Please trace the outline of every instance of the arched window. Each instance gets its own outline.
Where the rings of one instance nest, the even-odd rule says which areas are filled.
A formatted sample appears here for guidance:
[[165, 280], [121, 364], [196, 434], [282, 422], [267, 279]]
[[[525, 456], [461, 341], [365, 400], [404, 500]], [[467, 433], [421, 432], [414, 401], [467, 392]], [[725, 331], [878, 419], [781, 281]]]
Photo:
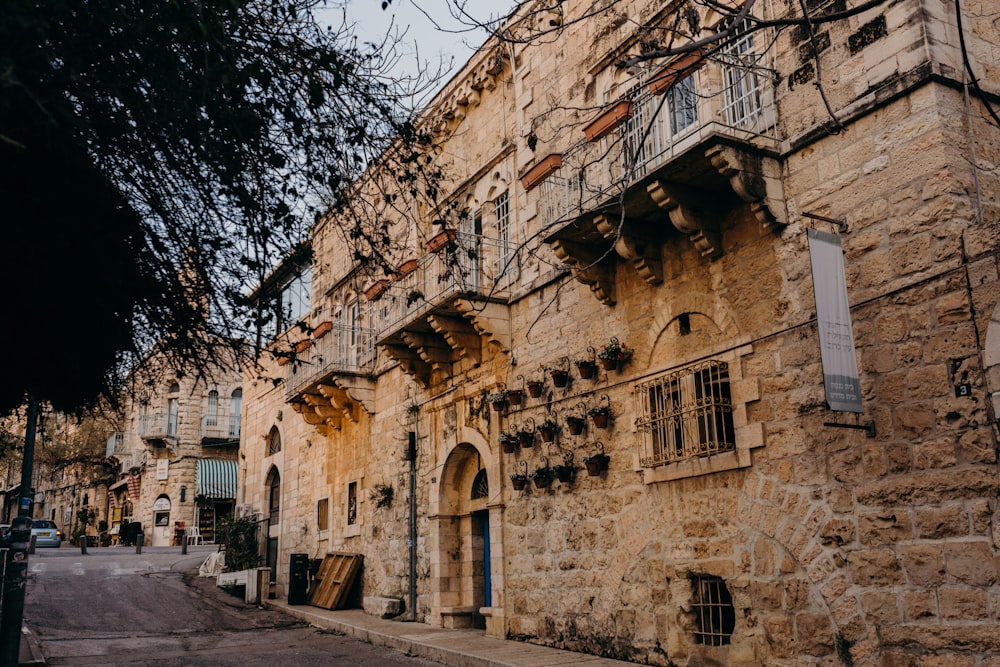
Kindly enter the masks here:
[[218, 391], [213, 390], [208, 393], [207, 404], [206, 418], [205, 422], [206, 426], [216, 426], [218, 423], [218, 402], [219, 396]]
[[489, 497], [489, 488], [487, 472], [485, 468], [479, 471], [473, 481], [471, 493], [471, 498], [472, 500]]
[[233, 391], [231, 395], [229, 423], [229, 437], [238, 438], [240, 434], [241, 422], [242, 388], [238, 388]]
[[269, 521], [271, 525], [278, 524], [280, 517], [280, 475], [277, 469], [272, 467], [267, 477], [268, 503]]
[[281, 436], [276, 426], [272, 426], [267, 438], [267, 456], [273, 455], [281, 451]]
[[177, 436], [179, 413], [179, 383], [172, 383], [168, 391], [167, 406], [167, 436]]

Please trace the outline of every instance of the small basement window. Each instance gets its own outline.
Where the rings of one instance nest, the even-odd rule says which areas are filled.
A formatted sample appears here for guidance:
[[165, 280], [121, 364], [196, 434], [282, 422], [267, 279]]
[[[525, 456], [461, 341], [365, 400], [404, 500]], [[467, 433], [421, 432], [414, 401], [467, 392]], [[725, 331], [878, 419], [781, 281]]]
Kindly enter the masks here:
[[694, 615], [695, 627], [694, 638], [696, 643], [711, 646], [729, 645], [735, 625], [735, 611], [730, 593], [723, 579], [712, 575], [695, 574], [690, 577], [693, 587], [691, 609]]

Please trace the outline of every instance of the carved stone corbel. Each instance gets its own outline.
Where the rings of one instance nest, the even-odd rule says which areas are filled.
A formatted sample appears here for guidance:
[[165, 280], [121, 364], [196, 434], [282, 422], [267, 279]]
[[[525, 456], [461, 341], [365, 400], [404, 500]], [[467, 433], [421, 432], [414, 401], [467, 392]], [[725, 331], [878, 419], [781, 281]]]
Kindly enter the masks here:
[[647, 185], [647, 191], [655, 203], [667, 213], [672, 224], [680, 231], [688, 235], [691, 242], [702, 256], [713, 258], [720, 256], [723, 252], [720, 225], [722, 214], [713, 215], [689, 201], [682, 195], [679, 187], [660, 180], [656, 180]]
[[608, 252], [592, 245], [563, 239], [555, 239], [550, 245], [558, 258], [572, 267], [575, 279], [589, 287], [599, 301], [607, 306], [616, 304], [614, 293], [614, 263], [608, 261], [606, 256]]
[[349, 397], [358, 403], [364, 410], [370, 414], [374, 414], [375, 410], [375, 382], [366, 377], [351, 375], [340, 375], [333, 378], [333, 382], [339, 387], [345, 391]]
[[656, 239], [644, 238], [635, 234], [634, 225], [629, 224], [627, 220], [622, 221], [622, 228], [620, 234], [618, 228], [618, 222], [602, 214], [594, 217], [594, 223], [598, 230], [608, 239], [614, 239], [617, 235], [614, 246], [616, 253], [625, 260], [630, 262], [640, 277], [650, 285], [657, 285], [663, 283], [661, 245]]
[[402, 344], [386, 344], [382, 346], [388, 355], [399, 363], [402, 370], [413, 378], [421, 387], [425, 388], [430, 385], [431, 375], [431, 366], [421, 358], [414, 349]]
[[493, 302], [474, 302], [464, 299], [455, 301], [455, 306], [470, 323], [479, 335], [487, 337], [504, 351], [510, 351], [511, 345], [510, 314], [506, 305]]
[[459, 359], [468, 357], [476, 363], [481, 363], [481, 339], [471, 323], [463, 318], [450, 317], [437, 314], [430, 314], [427, 319], [432, 328], [443, 338], [455, 353], [455, 357]]
[[732, 146], [716, 145], [706, 150], [706, 156], [718, 173], [728, 179], [735, 194], [750, 205], [750, 212], [765, 229], [774, 229], [777, 225], [784, 226], [787, 222], [784, 206], [783, 189], [779, 162], [773, 158], [747, 152]]

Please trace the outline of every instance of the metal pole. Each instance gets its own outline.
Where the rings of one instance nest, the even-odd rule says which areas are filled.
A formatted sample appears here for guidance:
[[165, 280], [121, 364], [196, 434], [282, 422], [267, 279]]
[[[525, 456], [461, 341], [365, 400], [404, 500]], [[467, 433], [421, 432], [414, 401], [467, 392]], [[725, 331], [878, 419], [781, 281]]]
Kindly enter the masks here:
[[408, 433], [408, 446], [407, 457], [410, 463], [409, 482], [409, 620], [416, 621], [416, 605], [417, 595], [416, 578], [417, 572], [416, 551], [417, 529], [416, 494], [416, 459], [417, 429], [415, 417], [414, 431]]
[[142, 553], [142, 548], [144, 540], [144, 532], [139, 532], [136, 537], [136, 554], [139, 555]]
[[4, 581], [3, 608], [0, 614], [0, 667], [14, 667], [19, 664], [19, 657], [28, 566], [28, 551], [31, 538], [31, 485], [33, 462], [33, 455], [38, 417], [38, 404], [33, 394], [29, 394], [21, 479], [20, 498], [18, 513], [11, 526], [11, 545], [7, 555], [8, 562]]

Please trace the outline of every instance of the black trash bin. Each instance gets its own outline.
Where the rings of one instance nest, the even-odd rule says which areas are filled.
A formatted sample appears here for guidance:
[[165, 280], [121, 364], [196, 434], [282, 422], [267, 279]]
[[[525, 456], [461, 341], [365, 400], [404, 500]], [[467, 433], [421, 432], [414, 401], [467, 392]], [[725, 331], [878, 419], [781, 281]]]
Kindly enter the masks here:
[[307, 594], [310, 564], [308, 554], [300, 554], [291, 554], [290, 559], [290, 573], [288, 591], [288, 605], [303, 605], [307, 603]]

